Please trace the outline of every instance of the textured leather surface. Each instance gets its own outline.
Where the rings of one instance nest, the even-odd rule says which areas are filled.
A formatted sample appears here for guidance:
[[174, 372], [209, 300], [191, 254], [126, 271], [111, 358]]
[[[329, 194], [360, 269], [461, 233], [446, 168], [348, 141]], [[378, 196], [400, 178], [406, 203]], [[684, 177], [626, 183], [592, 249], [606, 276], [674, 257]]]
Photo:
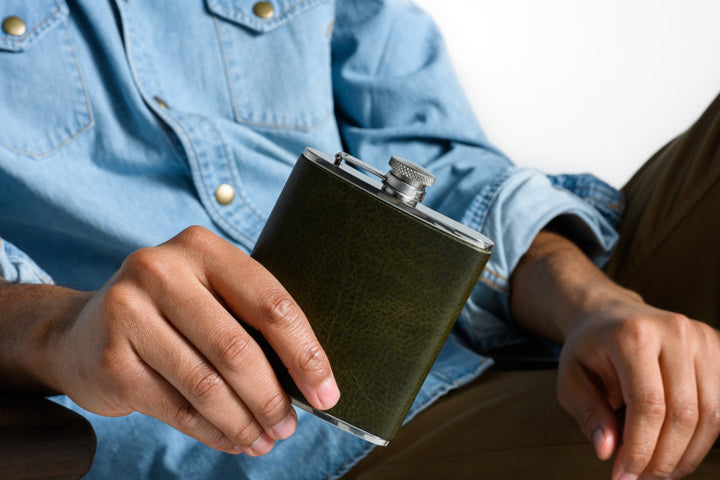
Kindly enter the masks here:
[[[252, 255], [274, 274], [302, 307], [329, 358], [341, 392], [341, 400], [328, 413], [381, 438], [391, 439], [400, 426], [453, 325], [487, 261], [490, 253], [473, 248], [385, 203], [301, 156], [290, 177], [259, 239]], [[270, 352], [279, 379], [290, 395], [305, 401], [277, 357]]]

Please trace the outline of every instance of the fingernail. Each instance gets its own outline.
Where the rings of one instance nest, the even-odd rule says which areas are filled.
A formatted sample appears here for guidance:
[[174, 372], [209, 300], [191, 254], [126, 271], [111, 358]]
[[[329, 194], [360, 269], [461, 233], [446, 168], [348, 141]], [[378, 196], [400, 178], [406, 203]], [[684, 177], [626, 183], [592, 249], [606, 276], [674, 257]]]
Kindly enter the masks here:
[[297, 421], [296, 416], [294, 410], [291, 409], [291, 412], [279, 423], [274, 427], [271, 430], [272, 437], [276, 440], [282, 440], [288, 438], [293, 434], [295, 430], [297, 425]]
[[318, 388], [317, 393], [322, 409], [328, 409], [334, 406], [340, 398], [340, 392], [338, 387], [334, 378], [330, 377]]
[[600, 428], [595, 429], [592, 435], [593, 443], [594, 446], [597, 453], [599, 454], [601, 445], [605, 439], [605, 436], [602, 428], [598, 427]]
[[250, 450], [250, 454], [254, 456], [259, 456], [267, 454], [273, 447], [274, 441], [264, 433], [251, 445]]
[[628, 473], [624, 473], [617, 479], [620, 480], [637, 480], [638, 478], [638, 476], [634, 474]]

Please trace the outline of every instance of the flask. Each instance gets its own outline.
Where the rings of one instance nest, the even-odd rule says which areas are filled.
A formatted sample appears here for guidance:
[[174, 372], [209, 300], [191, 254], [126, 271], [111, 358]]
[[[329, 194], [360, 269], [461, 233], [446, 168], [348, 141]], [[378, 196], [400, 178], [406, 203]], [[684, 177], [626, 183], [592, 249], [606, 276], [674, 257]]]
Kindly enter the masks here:
[[425, 169], [405, 159], [392, 156], [387, 174], [346, 153], [338, 153], [334, 158], [318, 150], [307, 148], [298, 160], [251, 254], [278, 279], [301, 307], [328, 357], [341, 393], [339, 402], [329, 411], [317, 411], [308, 404], [278, 357], [262, 338], [258, 339], [293, 404], [346, 431], [378, 445], [387, 445], [400, 427], [433, 363], [488, 260], [493, 243], [481, 234], [422, 205], [425, 190], [436, 178]]

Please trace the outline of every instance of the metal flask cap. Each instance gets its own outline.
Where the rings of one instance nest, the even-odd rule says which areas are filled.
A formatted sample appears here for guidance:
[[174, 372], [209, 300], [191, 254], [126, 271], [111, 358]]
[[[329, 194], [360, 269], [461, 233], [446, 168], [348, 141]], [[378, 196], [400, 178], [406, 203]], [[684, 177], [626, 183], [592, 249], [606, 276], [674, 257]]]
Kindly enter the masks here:
[[434, 175], [424, 168], [402, 157], [392, 156], [389, 162], [391, 169], [387, 174], [344, 152], [336, 154], [335, 162], [337, 166], [343, 161], [360, 168], [382, 179], [382, 190], [405, 204], [413, 207], [424, 199], [426, 186], [432, 186], [436, 179]]
[[410, 206], [414, 206], [424, 198], [426, 186], [432, 186], [436, 179], [434, 175], [424, 168], [406, 159], [396, 156], [392, 156], [389, 162], [391, 169], [387, 174], [383, 180], [383, 191], [387, 192]]

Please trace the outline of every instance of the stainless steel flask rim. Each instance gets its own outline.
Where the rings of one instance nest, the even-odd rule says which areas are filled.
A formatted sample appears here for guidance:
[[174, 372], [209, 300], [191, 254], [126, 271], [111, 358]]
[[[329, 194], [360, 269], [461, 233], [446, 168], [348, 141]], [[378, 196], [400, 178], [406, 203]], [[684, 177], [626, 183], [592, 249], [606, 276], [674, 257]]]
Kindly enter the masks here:
[[[338, 153], [334, 159], [322, 151], [308, 147], [303, 154], [305, 158], [392, 206], [475, 248], [488, 252], [493, 248], [493, 242], [480, 233], [425, 206], [420, 203], [425, 195], [425, 187], [433, 184], [436, 178], [427, 170], [405, 159], [398, 157], [392, 157], [390, 163], [391, 171], [386, 174], [372, 166], [344, 152]], [[358, 167], [381, 179], [382, 183], [376, 181], [371, 177], [348, 165]]]
[[387, 446], [390, 440], [374, 435], [351, 424], [328, 413], [323, 411], [317, 410], [303, 401], [302, 401], [291, 396], [291, 403], [295, 406], [331, 424], [344, 431], [371, 443], [380, 446]]

